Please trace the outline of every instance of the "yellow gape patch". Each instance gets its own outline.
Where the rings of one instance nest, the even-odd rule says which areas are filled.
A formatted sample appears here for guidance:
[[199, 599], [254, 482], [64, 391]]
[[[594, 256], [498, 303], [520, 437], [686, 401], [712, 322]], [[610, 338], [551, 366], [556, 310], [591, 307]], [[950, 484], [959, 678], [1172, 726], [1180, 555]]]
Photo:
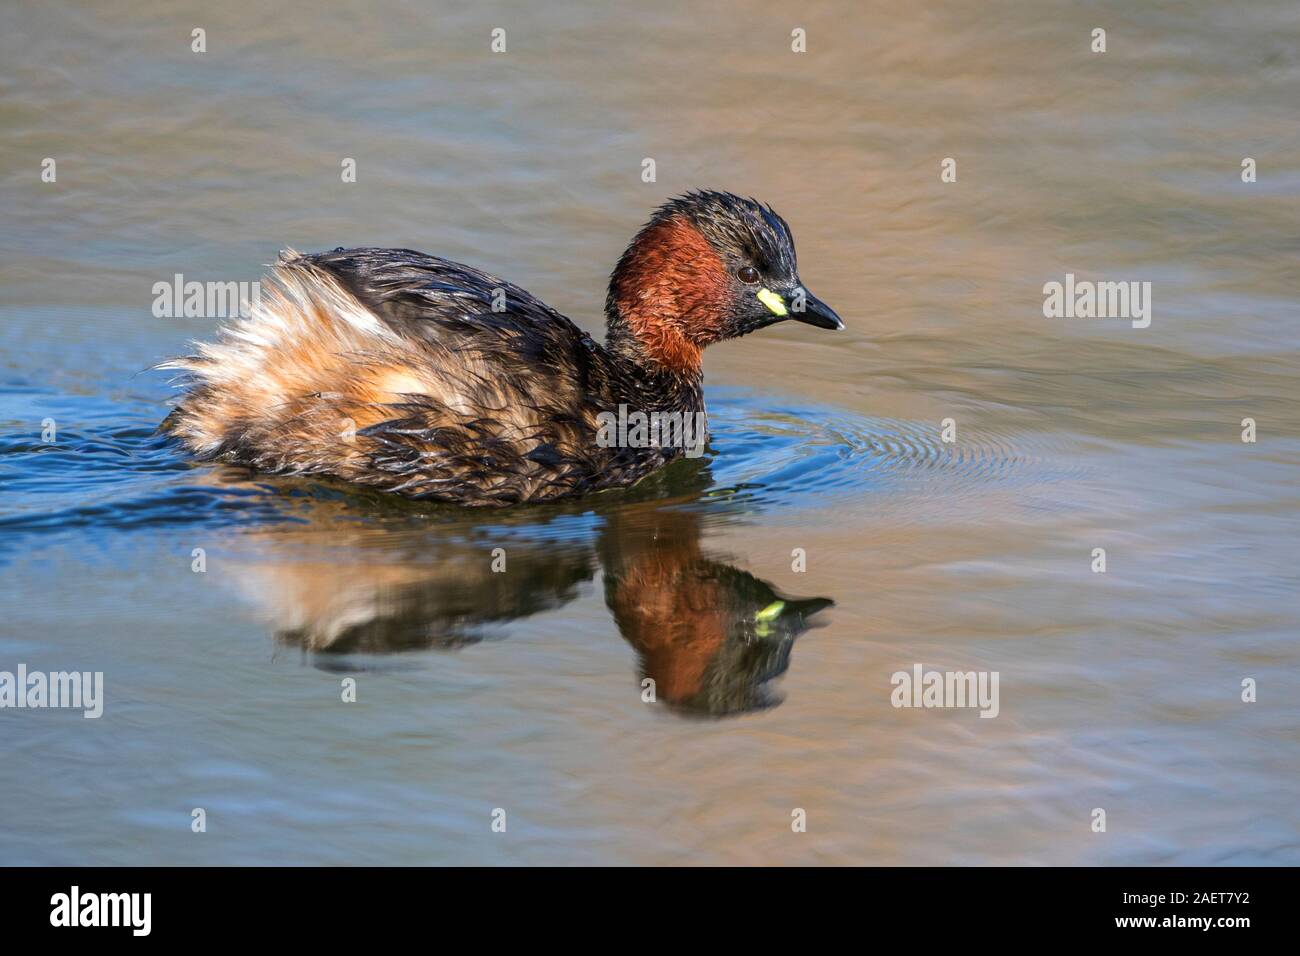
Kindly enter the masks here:
[[763, 287], [756, 295], [757, 299], [761, 302], [774, 314], [778, 316], [785, 316], [788, 314], [784, 301], [781, 296]]

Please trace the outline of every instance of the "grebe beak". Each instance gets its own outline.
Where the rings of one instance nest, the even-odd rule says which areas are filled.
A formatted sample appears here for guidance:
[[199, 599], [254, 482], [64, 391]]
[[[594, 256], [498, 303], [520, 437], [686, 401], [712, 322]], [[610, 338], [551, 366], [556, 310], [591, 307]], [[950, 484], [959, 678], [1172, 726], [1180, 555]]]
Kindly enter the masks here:
[[[801, 287], [796, 289], [789, 302], [789, 318], [820, 328], [837, 331], [844, 329], [845, 325], [836, 312], [810, 292]], [[803, 295], [798, 295], [801, 290]]]

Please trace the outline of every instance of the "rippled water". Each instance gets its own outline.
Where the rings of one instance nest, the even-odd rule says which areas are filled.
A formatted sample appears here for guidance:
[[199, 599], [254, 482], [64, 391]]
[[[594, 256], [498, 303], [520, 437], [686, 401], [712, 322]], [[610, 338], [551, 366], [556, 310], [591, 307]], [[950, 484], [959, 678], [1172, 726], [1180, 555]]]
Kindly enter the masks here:
[[[1046, 4], [814, 7], [549, 4], [439, 10], [391, 2], [323, 14], [315, 5], [18, 4], [0, 12], [0, 200], [0, 668], [103, 670], [108, 700], [99, 721], [66, 711], [0, 711], [0, 863], [277, 863], [580, 862], [721, 863], [1296, 863], [1300, 858], [1297, 644], [1298, 277], [1300, 18], [1293, 5], [1267, 0], [1237, 10], [1206, 3]], [[282, 246], [408, 245], [504, 274], [596, 332], [607, 273], [633, 231], [664, 196], [706, 184], [762, 197], [792, 222], [804, 279], [847, 320], [845, 333], [781, 326], [710, 350], [706, 363], [712, 446], [629, 492], [487, 514], [388, 499], [339, 485], [189, 463], [154, 432], [170, 393], [154, 364], [213, 332], [214, 320], [154, 318], [152, 284], [172, 277], [251, 281]], [[1153, 323], [1042, 318], [1042, 285], [1066, 275], [1153, 282]], [[1000, 673], [1000, 712], [894, 709], [889, 678], [914, 666]], [[788, 52], [792, 27], [807, 29], [809, 53]], [[1092, 27], [1108, 28], [1108, 52], [1088, 52]], [[508, 53], [487, 51], [494, 26], [508, 29]], [[958, 182], [939, 182], [941, 158], [957, 158]], [[357, 159], [358, 182], [340, 183], [341, 158]], [[58, 183], [39, 181], [45, 156], [57, 158]], [[1240, 181], [1242, 157], [1257, 159], [1258, 182]], [[208, 811], [208, 833], [190, 832], [193, 808]], [[196, 26], [207, 29], [208, 53], [188, 48]], [[507, 810], [507, 833], [490, 831], [493, 808]], [[807, 833], [791, 832], [792, 809], [807, 810]], [[641, 182], [643, 158], [656, 159], [658, 182]], [[1257, 681], [1258, 702], [1242, 703], [1242, 679]]]

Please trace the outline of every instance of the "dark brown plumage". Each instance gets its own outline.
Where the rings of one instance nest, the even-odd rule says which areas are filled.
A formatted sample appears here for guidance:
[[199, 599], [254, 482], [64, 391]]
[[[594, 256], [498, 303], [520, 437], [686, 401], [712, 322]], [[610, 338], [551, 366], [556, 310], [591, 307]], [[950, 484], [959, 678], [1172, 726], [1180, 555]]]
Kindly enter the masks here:
[[199, 345], [197, 354], [162, 365], [185, 372], [187, 391], [162, 426], [200, 459], [233, 461], [267, 473], [329, 475], [392, 493], [475, 506], [496, 506], [569, 497], [631, 484], [685, 452], [681, 446], [621, 447], [600, 439], [603, 413], [704, 414], [699, 351], [712, 342], [736, 337], [788, 317], [829, 328], [842, 327], [833, 312], [801, 288], [789, 226], [767, 207], [721, 192], [692, 193], [663, 206], [629, 246], [610, 280], [605, 347], [523, 289], [470, 267], [405, 249], [340, 249], [315, 255], [283, 254], [250, 317], [223, 330], [220, 343]]

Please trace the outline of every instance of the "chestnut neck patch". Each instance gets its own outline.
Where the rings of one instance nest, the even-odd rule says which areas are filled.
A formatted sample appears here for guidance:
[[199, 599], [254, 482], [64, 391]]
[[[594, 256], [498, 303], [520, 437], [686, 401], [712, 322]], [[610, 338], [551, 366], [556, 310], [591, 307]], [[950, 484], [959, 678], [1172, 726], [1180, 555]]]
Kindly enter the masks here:
[[620, 262], [611, 283], [611, 303], [646, 357], [677, 374], [695, 374], [700, 370], [700, 349], [722, 337], [732, 289], [724, 262], [701, 232], [684, 217], [674, 216], [648, 226], [634, 240]]

